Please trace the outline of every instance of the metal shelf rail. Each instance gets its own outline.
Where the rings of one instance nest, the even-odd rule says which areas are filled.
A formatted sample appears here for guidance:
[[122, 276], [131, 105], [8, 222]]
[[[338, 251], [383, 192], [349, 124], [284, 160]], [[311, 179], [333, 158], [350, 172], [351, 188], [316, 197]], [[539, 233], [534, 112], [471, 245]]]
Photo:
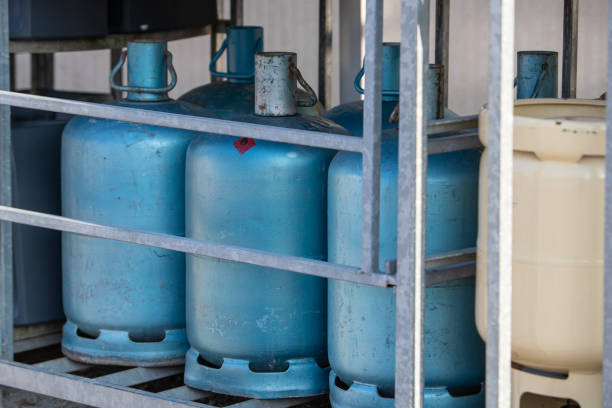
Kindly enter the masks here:
[[[366, 51], [365, 68], [368, 73], [365, 96], [364, 135], [363, 139], [156, 112], [41, 97], [10, 92], [9, 63], [8, 0], [0, 1], [0, 221], [0, 384], [95, 406], [165, 407], [208, 406], [192, 402], [204, 394], [182, 386], [154, 394], [130, 386], [181, 373], [181, 368], [152, 369], [132, 368], [91, 379], [67, 373], [80, 371], [83, 366], [63, 358], [33, 364], [15, 363], [13, 353], [12, 244], [11, 223], [16, 222], [90, 236], [140, 244], [330, 278], [347, 280], [380, 287], [394, 286], [397, 296], [396, 407], [423, 407], [423, 306], [425, 285], [468, 276], [474, 273], [474, 249], [469, 249], [428, 259], [424, 257], [424, 220], [427, 154], [472, 148], [478, 145], [475, 131], [476, 117], [426, 123], [423, 118], [426, 94], [422, 87], [428, 60], [429, 0], [402, 0], [400, 145], [398, 195], [398, 260], [386, 260], [385, 272], [378, 269], [380, 164], [382, 0], [366, 0]], [[106, 226], [11, 207], [11, 146], [9, 105], [208, 132], [357, 152], [363, 156], [363, 191], [362, 266], [358, 268], [173, 236]], [[512, 152], [512, 71], [514, 23], [514, 0], [490, 0], [489, 95], [490, 121], [489, 161], [488, 322], [487, 361], [487, 408], [510, 407], [511, 220]], [[612, 197], [606, 203], [606, 306], [612, 311]], [[606, 357], [604, 362], [605, 406], [612, 407], [612, 316], [606, 314]], [[304, 402], [296, 400], [265, 401], [247, 400], [233, 407], [288, 407]], [[610, 30], [608, 60], [608, 84], [612, 86], [612, 34]], [[425, 143], [427, 134], [444, 132], [452, 135]], [[438, 13], [448, 29], [448, 0]], [[608, 137], [607, 151], [612, 158], [612, 137]], [[608, 110], [608, 130], [612, 129], [612, 112]], [[612, 191], [612, 179], [607, 177], [607, 191]], [[437, 58], [448, 59], [447, 50]], [[607, 172], [612, 171], [612, 164], [607, 162]]]

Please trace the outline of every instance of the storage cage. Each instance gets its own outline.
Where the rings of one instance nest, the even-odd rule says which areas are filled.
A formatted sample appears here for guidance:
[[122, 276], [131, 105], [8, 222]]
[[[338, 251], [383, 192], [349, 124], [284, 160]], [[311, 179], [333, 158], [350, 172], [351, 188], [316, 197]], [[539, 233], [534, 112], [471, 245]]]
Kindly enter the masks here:
[[[447, 67], [449, 56], [449, 0], [436, 0], [436, 38], [429, 38], [429, 0], [402, 0], [398, 168], [397, 259], [384, 260], [385, 270], [379, 270], [380, 218], [382, 51], [382, 0], [366, 0], [364, 71], [369, 72], [364, 91], [363, 138], [268, 126], [259, 126], [204, 117], [183, 116], [147, 110], [31, 95], [10, 91], [10, 53], [32, 52], [38, 87], [50, 83], [47, 67], [52, 52], [112, 48], [115, 62], [120, 58], [120, 50], [128, 41], [141, 38], [169, 40], [211, 33], [211, 52], [217, 50], [216, 33], [223, 33], [227, 26], [242, 24], [242, 0], [232, 0], [232, 20], [204, 26], [160, 32], [117, 34], [85, 39], [9, 40], [9, 0], [0, 1], [0, 213], [0, 385], [94, 406], [159, 407], [212, 407], [200, 401], [222, 397], [178, 385], [157, 392], [149, 391], [145, 384], [182, 374], [182, 367], [116, 369], [92, 377], [70, 374], [100, 368], [64, 358], [15, 362], [14, 355], [58, 343], [55, 333], [15, 340], [13, 320], [13, 223], [164, 249], [383, 288], [393, 288], [396, 298], [395, 407], [423, 407], [424, 295], [428, 286], [476, 275], [475, 248], [470, 248], [431, 257], [425, 257], [425, 223], [427, 155], [479, 148], [477, 115], [425, 122], [429, 44], [435, 41], [435, 62]], [[156, 233], [107, 226], [13, 207], [10, 106], [263, 140], [358, 153], [362, 155], [363, 181], [361, 267], [351, 267], [310, 259]], [[487, 168], [487, 265], [486, 407], [510, 407], [511, 394], [512, 188], [513, 122], [514, 0], [490, 0]], [[612, 232], [612, 161], [606, 160], [604, 324], [603, 405], [612, 408]], [[576, 96], [577, 26], [578, 0], [564, 0], [564, 20], [562, 97]], [[331, 39], [331, 0], [320, 0], [320, 86], [324, 100], [329, 96]], [[241, 399], [224, 406], [243, 407], [289, 407], [309, 402], [309, 398], [266, 401]], [[609, 17], [607, 86], [612, 86], [612, 2]], [[612, 131], [612, 108], [606, 108], [607, 134]], [[608, 135], [605, 156], [612, 157], [612, 136]], [[443, 137], [428, 140], [426, 135], [443, 133]], [[449, 80], [445, 72], [444, 89]]]

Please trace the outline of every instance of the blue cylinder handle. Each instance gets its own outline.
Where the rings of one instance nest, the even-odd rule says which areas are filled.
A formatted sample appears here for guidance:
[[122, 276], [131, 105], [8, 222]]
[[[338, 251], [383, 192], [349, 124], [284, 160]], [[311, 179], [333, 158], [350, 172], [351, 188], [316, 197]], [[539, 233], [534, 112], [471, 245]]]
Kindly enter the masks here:
[[542, 87], [544, 78], [545, 78], [549, 71], [548, 69], [548, 65], [546, 64], [542, 67], [542, 71], [538, 77], [537, 82], [530, 96], [530, 98], [535, 98], [539, 93]]
[[[544, 67], [539, 75], [535, 86], [529, 97], [530, 98], [534, 98], [537, 96], [541, 89], [543, 84], [543, 80], [546, 76], [548, 73], [548, 67]], [[513, 82], [513, 86], [515, 89], [518, 85], [518, 77], [519, 76], [515, 77]]]
[[292, 64], [289, 69], [295, 76], [297, 81], [302, 87], [306, 92], [311, 99], [308, 101], [301, 101], [296, 97], [297, 103], [296, 101], [298, 107], [310, 107], [314, 106], [317, 102], [318, 98], [315, 92], [306, 81], [297, 67]]
[[[211, 61], [209, 65], [209, 69], [212, 76], [233, 79], [250, 80], [254, 80], [254, 72], [247, 74], [240, 74], [225, 72], [220, 72], [216, 70], [216, 64], [218, 60], [227, 49], [227, 39], [225, 39], [222, 44], [221, 48], [216, 52]], [[259, 39], [255, 48], [258, 49], [260, 48], [261, 39]]]
[[171, 82], [166, 87], [162, 88], [139, 87], [131, 86], [121, 86], [115, 83], [114, 79], [116, 75], [121, 69], [125, 63], [128, 54], [127, 50], [123, 50], [117, 64], [110, 73], [109, 81], [112, 89], [115, 90], [125, 92], [157, 93], [162, 94], [169, 92], [177, 85], [177, 75], [172, 63], [172, 55], [168, 50], [166, 53], [167, 68], [171, 77]]
[[[354, 82], [354, 86], [358, 93], [363, 94], [364, 94], [364, 89], [361, 87], [360, 83], [364, 75], [365, 69], [363, 64], [360, 70], [356, 76]], [[399, 91], [383, 90], [382, 93], [383, 96], [399, 96]], [[364, 65], [365, 63], [365, 57], [364, 59]]]

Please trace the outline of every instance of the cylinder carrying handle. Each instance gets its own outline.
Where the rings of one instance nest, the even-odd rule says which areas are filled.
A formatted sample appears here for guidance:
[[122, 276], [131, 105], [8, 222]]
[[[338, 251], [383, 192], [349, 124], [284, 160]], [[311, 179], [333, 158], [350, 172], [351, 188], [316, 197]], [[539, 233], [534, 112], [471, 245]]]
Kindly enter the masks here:
[[109, 81], [112, 89], [115, 90], [125, 92], [154, 93], [164, 94], [170, 91], [177, 85], [177, 75], [172, 63], [172, 55], [168, 50], [166, 53], [167, 68], [171, 77], [171, 82], [166, 87], [162, 88], [137, 87], [133, 86], [122, 86], [115, 83], [114, 79], [125, 63], [128, 54], [127, 50], [123, 50], [116, 66], [112, 70], [110, 74]]
[[[361, 94], [364, 94], [364, 90], [361, 86], [360, 84], [365, 72], [365, 59], [364, 57], [364, 62], [360, 70], [357, 74], [354, 81], [354, 86], [357, 92]], [[399, 91], [385, 90], [383, 90], [382, 93], [383, 96], [395, 96], [395, 97], [399, 96]]]
[[[542, 63], [542, 70], [539, 75], [533, 90], [530, 95], [529, 98], [536, 98], [536, 97], [539, 93], [542, 87], [544, 78], [545, 78], [548, 73], [549, 75], [549, 67], [548, 63], [544, 63], [543, 65]], [[516, 88], [518, 85], [518, 76], [513, 79], [515, 80], [514, 81], [513, 86]]]
[[312, 88], [306, 81], [297, 67], [292, 64], [289, 69], [295, 76], [297, 81], [301, 86], [305, 90], [309, 97], [309, 101], [301, 101], [296, 97], [298, 107], [310, 107], [314, 106], [317, 102], [318, 98], [315, 92]]
[[[247, 74], [240, 74], [225, 72], [220, 72], [216, 70], [216, 64], [219, 59], [222, 55], [227, 49], [227, 39], [225, 39], [222, 44], [221, 48], [216, 52], [211, 61], [209, 65], [209, 70], [212, 76], [217, 77], [232, 79], [247, 80], [254, 80], [254, 72]], [[260, 44], [262, 40], [258, 38], [256, 49], [260, 49]]]

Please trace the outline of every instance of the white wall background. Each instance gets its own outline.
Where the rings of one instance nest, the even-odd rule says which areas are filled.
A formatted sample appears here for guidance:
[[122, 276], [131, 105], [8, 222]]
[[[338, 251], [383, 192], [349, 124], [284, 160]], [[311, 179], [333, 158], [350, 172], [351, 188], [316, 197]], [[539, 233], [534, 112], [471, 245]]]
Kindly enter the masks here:
[[[452, 0], [451, 5], [450, 38], [449, 103], [451, 109], [463, 114], [475, 113], [486, 100], [487, 93], [488, 23], [488, 0]], [[318, 0], [245, 0], [245, 24], [264, 26], [265, 50], [288, 50], [298, 52], [298, 63], [307, 81], [316, 89], [318, 85], [317, 63], [318, 53]], [[597, 98], [605, 89], [606, 34], [608, 5], [606, 0], [582, 0], [580, 4], [579, 23], [577, 97]], [[352, 100], [360, 97], [352, 90], [352, 82], [361, 62], [362, 48], [363, 0], [334, 0], [334, 52], [333, 103]], [[563, 0], [516, 0], [516, 50], [538, 49], [558, 51], [561, 64]], [[108, 51], [57, 53], [55, 75], [56, 89], [106, 92], [110, 60]], [[208, 71], [210, 41], [208, 36], [172, 42], [168, 45], [175, 57], [175, 64], [179, 77], [178, 87], [171, 93], [175, 97], [198, 85], [208, 82], [210, 78]], [[396, 41], [400, 40], [400, 0], [386, 0], [384, 6], [384, 41]], [[18, 55], [16, 82], [19, 89], [29, 86], [29, 60], [27, 55]], [[225, 5], [225, 15], [230, 10]], [[431, 30], [433, 36], [433, 12]]]

